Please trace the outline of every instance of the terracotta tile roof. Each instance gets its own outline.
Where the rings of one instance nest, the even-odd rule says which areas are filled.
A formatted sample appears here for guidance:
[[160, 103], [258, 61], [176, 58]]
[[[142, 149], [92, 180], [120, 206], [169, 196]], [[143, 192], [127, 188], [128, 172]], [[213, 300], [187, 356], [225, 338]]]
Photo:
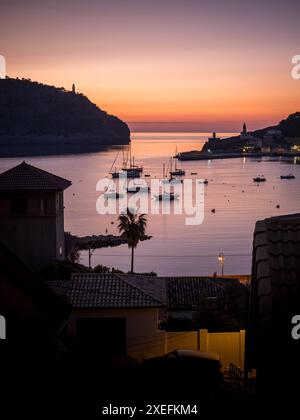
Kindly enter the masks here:
[[221, 279], [202, 277], [162, 277], [148, 276], [125, 274], [127, 275], [119, 275], [127, 280], [127, 282], [139, 288], [156, 299], [166, 304], [169, 310], [181, 310], [186, 309], [188, 310], [199, 303], [199, 298], [204, 295], [208, 297], [217, 298], [220, 304], [224, 302], [225, 289], [216, 282]]
[[300, 313], [300, 214], [290, 215], [270, 218], [257, 222], [254, 234], [251, 290], [250, 299], [249, 346], [251, 346], [252, 366], [255, 365], [255, 356], [260, 346], [269, 341], [272, 330], [272, 325], [277, 325], [277, 333], [279, 342], [280, 325], [283, 329], [282, 334], [289, 334], [286, 323], [290, 326], [292, 316]]
[[190, 310], [199, 303], [199, 298], [204, 295], [208, 297], [216, 298], [221, 305], [225, 300], [225, 288], [215, 282], [219, 279], [202, 277], [161, 277], [125, 274], [74, 274], [71, 281], [65, 281], [49, 282], [59, 294], [65, 294], [72, 305], [92, 306], [96, 302], [96, 306], [110, 307], [120, 307], [121, 305], [132, 306], [134, 303], [128, 303], [130, 299], [134, 298], [133, 302], [138, 306], [144, 306], [149, 304], [148, 299], [152, 299], [151, 307], [154, 304], [161, 307], [167, 307], [168, 310]]
[[29, 190], [33, 191], [36, 190], [63, 190], [70, 186], [71, 182], [65, 179], [28, 164], [26, 162], [22, 162], [22, 163], [0, 174], [0, 191], [4, 191]]
[[204, 296], [216, 298], [220, 304], [224, 302], [225, 288], [215, 283], [216, 279], [212, 278], [198, 277], [166, 277], [167, 296], [168, 306], [169, 310], [179, 310], [190, 309], [199, 304], [199, 298], [204, 295]]
[[167, 305], [167, 300], [166, 283], [164, 278], [155, 276], [132, 274], [118, 274], [119, 278], [124, 278], [128, 283], [140, 289], [157, 300]]
[[85, 273], [81, 274], [73, 274], [71, 280], [53, 281], [47, 282], [58, 294], [66, 296], [69, 302], [73, 308], [158, 308], [163, 306], [162, 302], [157, 300], [140, 289], [130, 284], [124, 279], [113, 273], [109, 274], [93, 273]]

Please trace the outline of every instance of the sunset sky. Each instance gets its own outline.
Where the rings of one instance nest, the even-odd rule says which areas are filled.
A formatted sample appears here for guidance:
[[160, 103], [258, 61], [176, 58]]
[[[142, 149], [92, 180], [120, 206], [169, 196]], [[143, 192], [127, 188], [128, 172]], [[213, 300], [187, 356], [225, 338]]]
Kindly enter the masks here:
[[291, 78], [291, 57], [300, 53], [300, 0], [254, 0], [250, 1], [236, 0], [138, 0], [0, 0], [0, 53], [6, 57], [8, 75], [12, 77], [24, 77], [53, 85], [71, 88], [73, 81], [78, 91], [84, 93], [101, 108], [124, 119], [133, 131], [153, 131], [233, 131], [240, 130], [242, 122], [247, 120], [249, 129], [258, 128], [277, 121], [300, 109], [300, 82]]

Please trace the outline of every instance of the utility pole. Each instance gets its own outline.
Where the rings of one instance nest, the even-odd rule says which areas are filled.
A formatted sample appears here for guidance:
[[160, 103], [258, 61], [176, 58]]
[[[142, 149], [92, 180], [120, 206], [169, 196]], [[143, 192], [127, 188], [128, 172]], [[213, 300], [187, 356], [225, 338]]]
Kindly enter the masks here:
[[94, 249], [90, 248], [88, 248], [88, 264], [90, 269], [91, 267], [91, 258], [94, 251]]

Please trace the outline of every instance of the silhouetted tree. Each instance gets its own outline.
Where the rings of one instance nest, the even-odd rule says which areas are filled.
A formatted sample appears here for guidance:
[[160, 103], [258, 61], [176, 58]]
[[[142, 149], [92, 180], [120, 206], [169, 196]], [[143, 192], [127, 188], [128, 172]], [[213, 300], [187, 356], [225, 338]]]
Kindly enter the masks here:
[[118, 227], [119, 231], [122, 235], [122, 236], [126, 238], [129, 248], [131, 248], [131, 273], [133, 272], [134, 264], [134, 250], [137, 246], [139, 242], [144, 236], [146, 231], [147, 221], [145, 214], [137, 214], [134, 210], [127, 208], [126, 213], [120, 215], [118, 219], [119, 222]]

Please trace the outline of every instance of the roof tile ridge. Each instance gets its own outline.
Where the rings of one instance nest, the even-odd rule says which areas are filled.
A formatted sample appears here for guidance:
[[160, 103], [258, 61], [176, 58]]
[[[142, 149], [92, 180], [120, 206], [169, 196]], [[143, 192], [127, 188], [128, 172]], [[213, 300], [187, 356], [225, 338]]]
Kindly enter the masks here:
[[[128, 286], [136, 290], [140, 293], [144, 295], [148, 298], [154, 302], [159, 304], [162, 305], [165, 303], [161, 301], [160, 301], [139, 288], [133, 285], [129, 282], [117, 274], [116, 275], [120, 280], [125, 282]], [[125, 275], [126, 277], [126, 274]]]

